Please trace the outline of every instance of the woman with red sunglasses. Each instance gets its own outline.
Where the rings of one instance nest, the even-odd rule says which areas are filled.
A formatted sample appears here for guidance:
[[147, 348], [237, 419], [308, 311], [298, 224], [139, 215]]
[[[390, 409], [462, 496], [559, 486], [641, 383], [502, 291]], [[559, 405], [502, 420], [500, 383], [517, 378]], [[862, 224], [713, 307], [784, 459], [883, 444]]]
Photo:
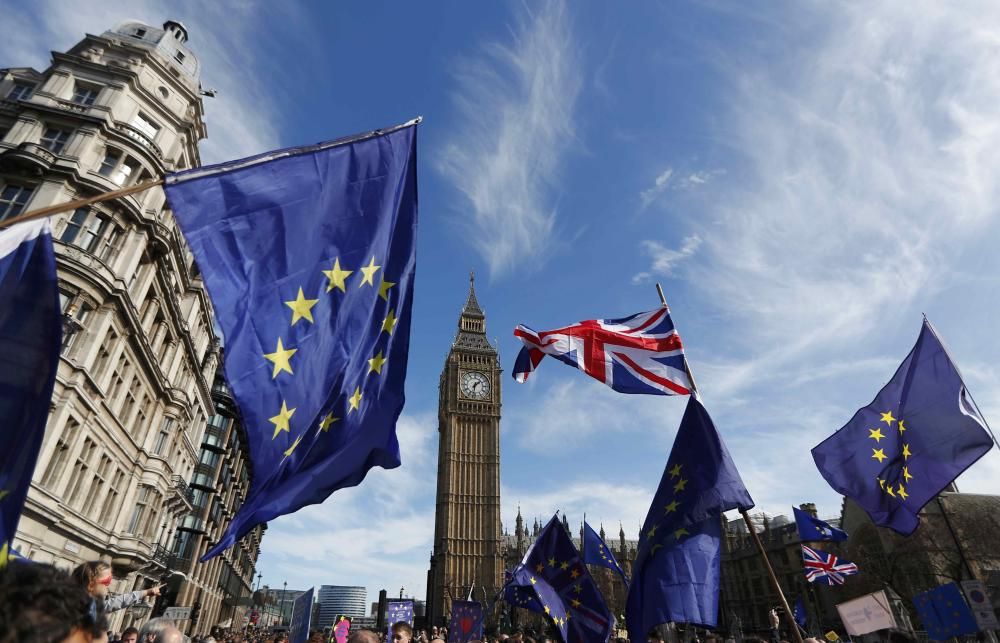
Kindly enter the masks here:
[[109, 594], [109, 589], [113, 580], [111, 565], [101, 561], [91, 561], [80, 564], [73, 570], [72, 576], [92, 597], [102, 599], [105, 613], [117, 611], [141, 602], [147, 597], [160, 595], [160, 586], [155, 586], [147, 589], [121, 594]]

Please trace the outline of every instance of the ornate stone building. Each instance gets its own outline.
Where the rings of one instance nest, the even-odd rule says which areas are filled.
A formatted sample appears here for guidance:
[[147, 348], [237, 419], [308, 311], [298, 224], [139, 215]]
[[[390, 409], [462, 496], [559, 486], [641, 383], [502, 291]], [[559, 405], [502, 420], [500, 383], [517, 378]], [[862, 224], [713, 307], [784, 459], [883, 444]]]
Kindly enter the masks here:
[[[220, 359], [211, 319], [212, 311], [199, 275], [160, 189], [153, 189], [52, 217], [64, 325], [64, 342], [46, 435], [14, 546], [29, 558], [68, 567], [100, 557], [112, 563], [115, 580], [111, 591], [120, 592], [152, 585], [169, 572], [194, 563], [199, 546], [185, 544], [205, 509], [196, 486], [206, 441], [218, 438], [205, 429], [216, 408], [210, 388]], [[0, 220], [34, 209], [125, 187], [169, 172], [200, 165], [197, 142], [206, 136], [197, 59], [187, 47], [188, 32], [179, 22], [167, 21], [162, 28], [128, 21], [98, 36], [89, 35], [66, 52], [53, 52], [52, 64], [42, 72], [21, 67], [0, 70]], [[177, 600], [201, 600], [205, 607], [229, 590], [218, 590], [231, 560], [216, 559], [207, 571], [189, 566], [186, 570], [202, 593], [175, 586]], [[246, 559], [231, 565], [246, 586], [256, 557], [260, 533], [250, 536]], [[246, 489], [235, 481], [223, 494], [221, 519]], [[112, 616], [114, 630], [149, 615], [133, 608]], [[225, 443], [227, 449], [241, 450], [239, 439]]]
[[439, 383], [439, 447], [434, 545], [428, 575], [427, 602], [429, 624], [441, 624], [450, 614], [452, 599], [465, 599], [471, 585], [484, 589], [491, 600], [503, 583], [503, 560], [500, 512], [500, 451], [501, 371], [497, 351], [487, 339], [484, 314], [477, 300], [471, 277], [468, 297], [460, 316], [457, 334], [446, 359]]

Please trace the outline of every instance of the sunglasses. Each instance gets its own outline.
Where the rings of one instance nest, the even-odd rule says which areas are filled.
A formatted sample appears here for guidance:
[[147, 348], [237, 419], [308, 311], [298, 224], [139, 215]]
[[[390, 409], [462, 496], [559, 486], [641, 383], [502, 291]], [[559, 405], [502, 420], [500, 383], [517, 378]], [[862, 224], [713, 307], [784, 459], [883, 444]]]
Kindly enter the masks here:
[[113, 577], [109, 575], [109, 576], [103, 579], [97, 581], [99, 585], [100, 584], [105, 586], [109, 586], [111, 585], [113, 581]]

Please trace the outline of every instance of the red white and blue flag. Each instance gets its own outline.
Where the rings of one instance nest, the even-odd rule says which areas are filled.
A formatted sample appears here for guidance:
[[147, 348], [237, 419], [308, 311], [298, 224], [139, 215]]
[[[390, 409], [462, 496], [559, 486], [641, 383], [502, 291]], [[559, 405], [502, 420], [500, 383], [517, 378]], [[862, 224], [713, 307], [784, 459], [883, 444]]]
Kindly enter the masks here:
[[827, 585], [844, 584], [846, 576], [859, 573], [859, 569], [855, 563], [839, 559], [834, 555], [802, 545], [803, 564], [807, 580], [811, 582], [819, 582]]
[[523, 325], [517, 327], [513, 333], [524, 343], [516, 361], [512, 376], [519, 382], [524, 382], [545, 356], [549, 355], [590, 375], [618, 392], [631, 394], [686, 395], [691, 393], [691, 383], [685, 367], [681, 340], [672, 322], [668, 308], [664, 306], [655, 310], [617, 319], [589, 320], [555, 330], [537, 332]]

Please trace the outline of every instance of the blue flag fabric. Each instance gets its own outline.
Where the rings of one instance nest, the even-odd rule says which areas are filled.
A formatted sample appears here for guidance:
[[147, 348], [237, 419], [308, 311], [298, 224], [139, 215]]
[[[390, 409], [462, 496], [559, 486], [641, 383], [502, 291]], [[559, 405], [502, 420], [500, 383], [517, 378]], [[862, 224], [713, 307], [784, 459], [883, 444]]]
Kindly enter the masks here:
[[858, 503], [876, 524], [908, 536], [919, 524], [918, 511], [991, 448], [992, 442], [984, 427], [985, 423], [971, 404], [961, 377], [929, 322], [925, 319], [916, 343], [893, 377], [869, 405], [857, 411], [847, 424], [811, 451], [820, 472], [834, 490]]
[[[541, 609], [535, 610], [545, 614], [556, 628], [565, 643], [606, 643], [614, 630], [614, 620], [594, 580], [558, 517], [554, 516], [543, 529], [512, 574], [504, 591], [505, 600], [510, 594], [510, 588], [515, 587], [534, 595]], [[531, 608], [523, 603], [520, 607]]]
[[473, 640], [483, 641], [483, 628], [485, 613], [482, 604], [476, 601], [461, 601], [457, 600], [452, 602], [451, 609], [451, 617], [449, 622], [447, 643], [468, 643]]
[[585, 521], [584, 526], [583, 557], [586, 564], [596, 565], [606, 567], [617, 572], [627, 584], [628, 581], [624, 572], [615, 558], [611, 549], [607, 545], [597, 532]]
[[6, 563], [26, 497], [44, 436], [61, 348], [61, 325], [57, 277], [49, 220], [44, 219], [14, 225], [0, 232], [0, 419], [0, 434], [4, 448], [0, 449], [0, 566]]
[[794, 619], [798, 626], [804, 630], [807, 626], [807, 614], [805, 604], [803, 599], [800, 595], [797, 599], [793, 612]]
[[203, 275], [224, 339], [225, 374], [244, 422], [254, 474], [247, 497], [220, 540], [201, 560], [217, 555], [257, 525], [325, 499], [335, 490], [359, 484], [372, 467], [395, 468], [401, 463], [395, 425], [403, 406], [415, 266], [417, 199], [415, 123], [387, 131], [180, 173], [167, 178], [166, 195]]
[[913, 600], [920, 620], [923, 624], [929, 637], [935, 640], [943, 640], [977, 632], [978, 628], [975, 617], [955, 583], [948, 583], [923, 593], [914, 596]]
[[412, 626], [414, 622], [413, 600], [391, 600], [387, 602], [387, 618], [386, 622], [387, 632], [387, 641], [392, 641], [392, 635], [391, 629], [393, 625], [399, 622], [406, 622]]
[[799, 535], [802, 541], [808, 542], [819, 541], [846, 541], [848, 538], [848, 534], [842, 530], [827, 523], [798, 508], [793, 507], [794, 514], [798, 530]]
[[737, 508], [749, 509], [753, 503], [729, 454], [710, 417], [698, 399], [692, 396], [689, 400], [664, 472], [643, 526], [626, 602], [626, 618], [630, 641], [642, 641], [653, 627], [671, 621], [714, 627], [717, 623], [719, 586], [722, 512]]
[[289, 643], [306, 643], [309, 638], [314, 594], [314, 588], [311, 587], [308, 591], [300, 595], [293, 603], [290, 629], [288, 639]]
[[514, 571], [509, 570], [505, 572], [505, 585], [502, 591], [502, 598], [509, 604], [515, 607], [519, 607], [534, 612], [543, 612], [543, 606], [539, 599], [537, 594], [530, 588], [530, 582], [525, 586], [516, 585], [512, 583], [514, 576]]

